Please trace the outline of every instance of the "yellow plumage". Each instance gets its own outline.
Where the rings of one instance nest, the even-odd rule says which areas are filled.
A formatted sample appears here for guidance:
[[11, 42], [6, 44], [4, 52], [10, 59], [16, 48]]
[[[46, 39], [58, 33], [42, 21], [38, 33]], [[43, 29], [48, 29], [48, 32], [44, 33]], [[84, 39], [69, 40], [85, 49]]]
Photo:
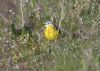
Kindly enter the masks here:
[[46, 39], [51, 40], [56, 40], [58, 38], [59, 34], [58, 30], [56, 28], [53, 24], [50, 24], [46, 25], [46, 27], [44, 33]]

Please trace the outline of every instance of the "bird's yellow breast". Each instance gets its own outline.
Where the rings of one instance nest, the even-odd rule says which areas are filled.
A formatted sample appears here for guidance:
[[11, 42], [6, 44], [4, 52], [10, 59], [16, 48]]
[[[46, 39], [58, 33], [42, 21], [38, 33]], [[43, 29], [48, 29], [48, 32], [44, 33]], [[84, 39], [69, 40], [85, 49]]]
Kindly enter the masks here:
[[56, 40], [57, 39], [59, 34], [57, 29], [52, 25], [48, 25], [45, 29], [44, 34], [46, 38], [46, 39], [51, 40]]

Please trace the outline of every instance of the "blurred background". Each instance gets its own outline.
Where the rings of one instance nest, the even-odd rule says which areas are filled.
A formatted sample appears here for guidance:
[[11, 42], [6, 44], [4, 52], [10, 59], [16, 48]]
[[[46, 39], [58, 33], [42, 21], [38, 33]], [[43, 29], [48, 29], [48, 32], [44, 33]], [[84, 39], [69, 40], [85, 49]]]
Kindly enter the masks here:
[[[3, 71], [52, 71], [99, 71], [100, 69], [100, 0], [0, 0], [0, 70]], [[64, 35], [63, 37], [59, 37], [59, 39], [55, 41], [49, 41], [44, 38], [43, 33], [44, 27], [44, 23], [49, 20], [50, 20], [52, 21], [61, 28], [61, 33], [65, 34]]]

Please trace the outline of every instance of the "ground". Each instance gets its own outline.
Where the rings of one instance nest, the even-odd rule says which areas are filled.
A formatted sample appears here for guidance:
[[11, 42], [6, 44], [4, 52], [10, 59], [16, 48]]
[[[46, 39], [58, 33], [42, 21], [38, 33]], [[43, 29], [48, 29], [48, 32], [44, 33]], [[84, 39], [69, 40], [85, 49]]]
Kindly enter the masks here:
[[[0, 0], [0, 70], [9, 71], [23, 71], [27, 70], [38, 71], [99, 71], [100, 69], [100, 43], [100, 1], [98, 0], [49, 0], [51, 1], [43, 0]], [[44, 24], [48, 20], [52, 21], [54, 24], [60, 27], [61, 33], [65, 36], [60, 36], [58, 40], [53, 41], [49, 41], [43, 36]]]

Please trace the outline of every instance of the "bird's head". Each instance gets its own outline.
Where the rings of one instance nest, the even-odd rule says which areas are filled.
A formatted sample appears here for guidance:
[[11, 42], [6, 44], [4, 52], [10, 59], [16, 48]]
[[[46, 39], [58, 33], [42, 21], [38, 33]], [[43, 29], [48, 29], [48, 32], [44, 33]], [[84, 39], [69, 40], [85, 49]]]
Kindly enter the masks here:
[[52, 26], [54, 26], [52, 21], [46, 21], [45, 23], [45, 27], [47, 27], [51, 25]]

